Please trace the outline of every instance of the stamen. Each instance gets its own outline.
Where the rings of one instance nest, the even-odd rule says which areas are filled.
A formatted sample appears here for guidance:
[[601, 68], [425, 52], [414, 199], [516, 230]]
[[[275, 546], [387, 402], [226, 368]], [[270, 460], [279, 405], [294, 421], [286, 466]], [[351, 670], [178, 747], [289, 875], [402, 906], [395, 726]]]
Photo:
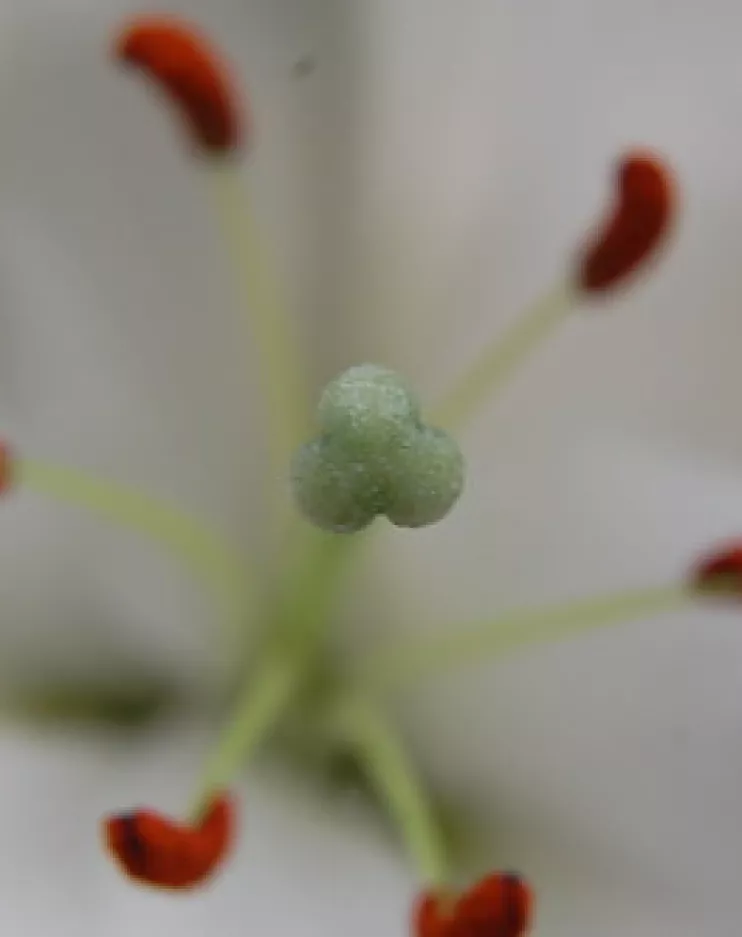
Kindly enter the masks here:
[[676, 611], [699, 597], [698, 590], [691, 585], [674, 585], [603, 595], [555, 604], [541, 608], [516, 610], [491, 621], [476, 625], [453, 625], [438, 635], [416, 639], [390, 646], [360, 663], [358, 679], [368, 688], [378, 692], [404, 688], [417, 681], [438, 674], [446, 674], [461, 666], [478, 663], [533, 644], [568, 639], [583, 633], [637, 619]]
[[284, 657], [275, 657], [264, 662], [255, 679], [248, 680], [245, 689], [238, 699], [234, 712], [205, 768], [191, 812], [194, 823], [199, 821], [217, 792], [230, 786], [236, 774], [274, 726], [296, 691], [302, 671]]
[[246, 560], [239, 549], [192, 517], [135, 489], [93, 477], [79, 470], [23, 458], [15, 458], [11, 472], [18, 484], [37, 494], [81, 507], [132, 530], [159, 544], [196, 575], [213, 594], [218, 604], [226, 638], [232, 646], [241, 644], [249, 606], [248, 597], [252, 592]]
[[365, 768], [370, 779], [376, 786], [397, 825], [426, 888], [437, 891], [445, 889], [450, 877], [449, 860], [443, 837], [430, 803], [401, 742], [380, 711], [370, 701], [354, 697], [339, 702], [329, 714], [328, 728], [345, 745], [349, 747]]
[[434, 410], [433, 422], [451, 431], [463, 426], [485, 400], [501, 389], [527, 358], [546, 342], [574, 309], [578, 300], [578, 295], [570, 284], [559, 284], [556, 288], [539, 299], [515, 320], [505, 333], [486, 345], [473, 365], [445, 396]]
[[[301, 358], [290, 320], [252, 218], [251, 208], [241, 182], [238, 166], [231, 161], [211, 158], [206, 164], [217, 218], [235, 275], [240, 303], [245, 309], [268, 410], [269, 477], [281, 486], [275, 496], [279, 527], [283, 521], [287, 503], [284, 481], [291, 451], [300, 440], [307, 421], [303, 405], [306, 395]], [[208, 157], [220, 156], [238, 151], [242, 136], [241, 123], [246, 106], [221, 57], [196, 28], [177, 17], [139, 17], [120, 35], [116, 47], [118, 57], [145, 70], [182, 108], [193, 137]]]
[[612, 290], [649, 261], [666, 238], [676, 215], [677, 201], [675, 187], [670, 170], [652, 153], [639, 151], [629, 153], [621, 159], [616, 172], [616, 203], [609, 215], [590, 239], [578, 263], [577, 280], [580, 289], [587, 294], [602, 293]]
[[141, 68], [179, 107], [192, 138], [198, 148], [211, 155], [229, 153], [239, 148], [243, 137], [243, 102], [238, 102], [236, 87], [220, 55], [196, 27], [174, 16], [142, 16], [134, 19], [117, 37], [114, 54], [121, 62]]
[[581, 253], [575, 273], [518, 317], [502, 337], [487, 345], [472, 367], [438, 405], [435, 422], [449, 430], [463, 425], [486, 398], [499, 389], [528, 356], [544, 343], [583, 298], [612, 290], [647, 263], [666, 239], [676, 215], [677, 199], [671, 171], [654, 155], [644, 151], [626, 153], [619, 164], [617, 176], [618, 199], [607, 221], [603, 222]]

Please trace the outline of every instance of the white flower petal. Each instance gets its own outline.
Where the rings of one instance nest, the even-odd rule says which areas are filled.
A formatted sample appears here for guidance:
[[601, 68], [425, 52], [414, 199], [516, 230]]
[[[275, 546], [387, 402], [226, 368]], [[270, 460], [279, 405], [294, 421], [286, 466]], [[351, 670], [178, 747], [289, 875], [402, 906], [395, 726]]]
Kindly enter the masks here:
[[[0, 357], [0, 418], [4, 434], [26, 454], [83, 467], [181, 504], [257, 549], [256, 567], [263, 563], [264, 413], [252, 379], [257, 363], [233, 296], [229, 269], [210, 206], [205, 171], [190, 159], [175, 116], [138, 75], [128, 74], [109, 59], [114, 31], [142, 5], [123, 0], [63, 0], [59, 4], [25, 0], [2, 8], [5, 82], [0, 88], [4, 149], [0, 264], [4, 295]], [[3, 507], [0, 576], [8, 680], [44, 669], [66, 678], [151, 665], [190, 681], [204, 678], [219, 662], [213, 604], [193, 578], [139, 538], [35, 498]], [[225, 49], [255, 98], [256, 147], [249, 168], [257, 206], [290, 300], [311, 317], [313, 284], [322, 242], [315, 229], [318, 161], [322, 158], [328, 115], [319, 81], [296, 79], [293, 67], [300, 58], [332, 52], [334, 39], [324, 22], [322, 2], [244, 2], [170, 3], [170, 8], [201, 23]]]
[[[670, 573], [709, 538], [736, 528], [742, 493], [717, 464], [740, 465], [737, 256], [740, 57], [736, 0], [680, 8], [669, 1], [568, 0], [560, 5], [406, 0], [348, 4], [335, 22], [325, 19], [333, 4], [292, 0], [176, 4], [212, 29], [250, 74], [262, 127], [255, 165], [260, 208], [283, 262], [290, 290], [312, 314], [325, 307], [324, 331], [309, 342], [327, 370], [374, 356], [408, 373], [427, 392], [438, 393], [514, 308], [560, 274], [579, 238], [605, 202], [611, 161], [625, 143], [654, 143], [675, 162], [683, 185], [685, 219], [674, 251], [650, 284], [572, 327], [513, 386], [496, 421], [489, 407], [469, 436], [471, 475], [467, 499], [446, 525], [389, 547], [389, 599], [368, 605], [375, 640], [383, 640], [383, 622], [409, 629], [514, 602]], [[261, 458], [252, 443], [258, 408], [247, 411], [241, 343], [229, 318], [202, 313], [229, 305], [217, 253], [187, 161], [178, 162], [173, 130], [138, 87], [114, 74], [103, 58], [104, 39], [129, 2], [21, 0], [4, 8], [7, 84], [2, 103], [8, 147], [7, 198], [0, 236], [6, 307], [0, 386], [3, 422], [24, 447], [99, 469], [172, 495], [241, 532], [245, 518], [257, 528]], [[521, 658], [422, 695], [403, 712], [433, 781], [503, 827], [492, 854], [534, 875], [544, 905], [543, 934], [737, 935], [737, 705], [739, 643], [733, 618], [709, 615], [633, 627]], [[10, 739], [5, 823], [13, 841], [0, 932], [152, 934], [168, 927], [283, 933], [396, 933], [401, 876], [395, 859], [355, 857], [359, 827], [327, 832], [325, 815], [294, 814], [268, 791], [263, 814], [256, 798], [256, 904], [248, 905], [239, 861], [213, 893], [183, 905], [132, 890], [99, 861], [97, 843], [66, 840], [93, 825], [110, 793], [177, 796], [192, 748], [179, 735], [153, 744], [153, 758], [64, 738]], [[0, 570], [6, 674], [90, 675], [148, 662], [193, 681], [217, 663], [195, 586], [148, 550], [55, 508], [22, 501], [4, 513]], [[299, 82], [291, 67], [309, 54], [330, 62], [323, 79]], [[54, 859], [45, 883], [31, 890], [25, 876], [45, 854]], [[359, 925], [356, 893], [383, 895]], [[331, 865], [328, 893], [317, 883]], [[326, 142], [340, 126], [343, 144]]]
[[177, 812], [190, 796], [189, 786], [209, 738], [197, 726], [167, 726], [131, 743], [72, 733], [3, 731], [0, 744], [3, 765], [0, 810], [5, 845], [0, 858], [0, 927], [3, 933], [22, 933], [34, 937], [51, 933], [82, 937], [122, 937], [132, 933], [152, 937], [171, 930], [196, 937], [217, 928], [222, 937], [238, 937], [246, 933], [278, 934], [295, 933], [305, 937], [403, 935], [415, 887], [403, 863], [358, 809], [348, 804], [314, 801], [291, 781], [263, 773], [250, 776], [242, 787], [242, 829], [235, 855], [209, 889], [183, 896], [156, 892], [133, 885], [123, 877], [101, 848], [98, 823], [103, 814], [146, 804], [166, 812]]
[[[678, 239], [652, 278], [605, 308], [587, 309], [516, 380], [497, 408], [488, 405], [463, 440], [470, 457], [470, 478], [462, 504], [446, 523], [414, 538], [387, 537], [383, 566], [394, 587], [365, 613], [364, 647], [386, 639], [390, 631], [419, 631], [512, 606], [675, 576], [718, 535], [740, 530], [742, 491], [735, 479], [742, 454], [737, 412], [740, 384], [739, 258], [733, 248], [740, 221], [738, 157], [742, 147], [737, 90], [742, 74], [736, 39], [741, 21], [736, 4], [719, 0], [706, 7], [582, 0], [555, 4], [390, 2], [369, 12], [366, 93], [376, 106], [365, 137], [365, 197], [374, 207], [362, 252], [363, 290], [377, 301], [387, 357], [432, 394], [439, 394], [513, 312], [562, 275], [583, 235], [608, 203], [613, 160], [627, 144], [658, 147], [677, 169], [683, 197]], [[738, 704], [740, 641], [734, 616], [700, 611], [663, 623], [637, 625], [528, 655], [406, 698], [401, 705], [432, 779], [510, 832], [497, 857], [541, 869], [545, 888], [553, 894], [563, 864], [586, 891], [621, 887], [654, 905], [659, 933], [687, 920], [707, 931], [732, 934], [739, 919], [734, 871], [742, 858], [734, 822], [738, 797]], [[627, 913], [613, 933], [648, 932]], [[426, 50], [413, 56], [413, 39]]]

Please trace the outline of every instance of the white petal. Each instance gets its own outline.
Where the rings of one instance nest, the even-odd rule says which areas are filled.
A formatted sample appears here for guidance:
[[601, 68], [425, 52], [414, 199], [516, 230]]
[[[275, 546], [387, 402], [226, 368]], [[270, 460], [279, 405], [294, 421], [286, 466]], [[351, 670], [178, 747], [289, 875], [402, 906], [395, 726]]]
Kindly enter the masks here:
[[[573, 889], [623, 891], [628, 914], [636, 901], [681, 907], [683, 915], [723, 934], [738, 919], [736, 873], [742, 858], [739, 832], [733, 820], [739, 804], [739, 739], [742, 732], [738, 694], [742, 670], [742, 637], [738, 611], [700, 607], [653, 622], [635, 622], [552, 646], [526, 649], [516, 656], [488, 664], [486, 659], [399, 697], [397, 703], [432, 781], [475, 817], [490, 819], [493, 862], [510, 864], [545, 883], [541, 901], [547, 915]], [[527, 569], [533, 584], [533, 603], [626, 585], [670, 581], [684, 574], [700, 552], [737, 531], [742, 513], [742, 486], [737, 478], [671, 452], [653, 453], [624, 437], [607, 438], [567, 455], [552, 474], [550, 524], [536, 522], [533, 502], [523, 518], [534, 544], [525, 554], [524, 571], [511, 590], [527, 603]], [[425, 601], [430, 566], [411, 574], [427, 625], [447, 626], [440, 612], [443, 587], [427, 588], [437, 602]], [[469, 575], [497, 576], [497, 567], [473, 553]], [[545, 508], [546, 495], [538, 495], [535, 505]]]
[[[738, 531], [742, 515], [739, 348], [740, 344], [738, 228], [741, 222], [738, 171], [742, 126], [736, 118], [742, 69], [736, 41], [742, 21], [737, 3], [715, 0], [704, 8], [667, 2], [568, 0], [564, 3], [390, 2], [367, 5], [366, 92], [374, 107], [365, 130], [362, 279], [352, 285], [370, 299], [382, 333], [373, 350], [436, 396], [513, 313], [562, 275], [584, 233], [608, 205], [613, 160], [626, 145], [657, 146], [675, 166], [683, 189], [679, 236], [652, 278], [605, 308], [586, 310], [517, 379], [497, 408], [488, 405], [464, 439], [472, 472], [462, 504], [447, 522], [418, 536], [386, 538], [382, 550], [391, 591], [364, 612], [363, 646], [385, 641], [390, 631], [421, 630], [506, 607], [675, 576], [717, 536]], [[734, 617], [700, 611], [666, 623], [638, 625], [480, 670], [399, 702], [433, 779], [508, 834], [492, 841], [498, 858], [540, 876], [549, 907], [571, 889], [572, 933], [734, 933], [738, 928], [739, 831], [736, 825], [739, 783], [739, 666], [742, 644]], [[622, 895], [591, 919], [578, 895], [602, 891]], [[562, 932], [556, 911], [544, 924], [544, 933]]]
[[[0, 266], [4, 294], [0, 349], [0, 419], [3, 433], [26, 454], [85, 467], [176, 502], [260, 549], [264, 500], [263, 412], [253, 378], [257, 363], [233, 297], [229, 270], [210, 207], [205, 172], [190, 159], [175, 116], [138, 75], [125, 72], [109, 59], [114, 32], [141, 4], [115, 0], [19, 0], [2, 6], [4, 80], [0, 88], [3, 137]], [[141, 540], [34, 497], [4, 504], [0, 538], [4, 662], [14, 678], [49, 670], [59, 677], [89, 676], [103, 668], [126, 671], [149, 665], [191, 680], [202, 678], [219, 660], [212, 602], [189, 575]], [[306, 55], [321, 56], [333, 42], [321, 15], [323, 4], [296, 0], [247, 4], [217, 0], [207, 5], [186, 2], [169, 6], [198, 21], [223, 47], [253, 94], [257, 141], [249, 172], [261, 218], [291, 300], [300, 298], [302, 314], [311, 314], [315, 259], [322, 240], [313, 228], [316, 172], [326, 134], [321, 80], [297, 79], [292, 67]]]
[[130, 744], [70, 733], [26, 733], [5, 729], [0, 740], [3, 767], [0, 818], [5, 841], [0, 860], [0, 929], [5, 933], [122, 937], [131, 933], [151, 937], [170, 931], [196, 936], [216, 930], [224, 937], [239, 937], [245, 933], [296, 934], [305, 937], [338, 937], [351, 932], [362, 937], [376, 937], [381, 933], [403, 937], [415, 888], [400, 858], [356, 807], [313, 800], [300, 787], [269, 773], [250, 777], [243, 786], [243, 823], [237, 852], [208, 890], [181, 896], [148, 891], [125, 880], [101, 848], [98, 824], [102, 814], [146, 804], [167, 812], [178, 812], [190, 795], [189, 785], [209, 738], [195, 727], [167, 727]]

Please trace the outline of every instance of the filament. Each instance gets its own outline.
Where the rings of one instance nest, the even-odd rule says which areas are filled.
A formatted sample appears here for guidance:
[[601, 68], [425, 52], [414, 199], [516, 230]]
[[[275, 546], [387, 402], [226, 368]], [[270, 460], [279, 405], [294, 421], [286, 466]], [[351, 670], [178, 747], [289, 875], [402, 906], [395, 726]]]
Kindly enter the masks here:
[[29, 491], [83, 508], [138, 533], [163, 547], [198, 578], [216, 599], [228, 640], [233, 643], [240, 641], [248, 607], [248, 596], [252, 591], [249, 581], [246, 560], [238, 548], [191, 516], [135, 489], [91, 476], [80, 470], [18, 457], [13, 466], [14, 478]]
[[516, 369], [538, 348], [542, 346], [575, 307], [578, 297], [572, 286], [568, 284], [560, 284], [557, 288], [543, 296], [519, 316], [503, 335], [487, 344], [475, 362], [446, 395], [435, 409], [431, 422], [449, 430], [458, 429], [468, 421], [483, 402], [503, 387]]
[[413, 767], [402, 742], [384, 716], [370, 701], [356, 696], [341, 703], [331, 713], [329, 724], [339, 741], [349, 747], [365, 768], [371, 780], [395, 821], [425, 887], [434, 890], [443, 890], [450, 879], [449, 859], [442, 832], [431, 804]]
[[359, 678], [364, 685], [376, 691], [406, 687], [419, 680], [450, 672], [462, 666], [482, 662], [533, 644], [565, 640], [584, 633], [636, 619], [675, 611], [699, 595], [697, 590], [683, 584], [601, 595], [549, 605], [540, 608], [516, 610], [495, 619], [474, 625], [453, 625], [439, 635], [421, 638], [390, 646], [364, 661], [359, 668]]
[[[223, 238], [228, 249], [235, 276], [240, 302], [246, 318], [251, 343], [254, 347], [262, 391], [268, 410], [268, 444], [271, 478], [278, 480], [286, 479], [291, 452], [300, 441], [308, 423], [306, 411], [306, 390], [300, 353], [292, 327], [255, 226], [247, 193], [241, 182], [238, 170], [228, 164], [215, 164], [209, 168], [213, 199]], [[274, 496], [280, 503], [281, 491]]]
[[271, 730], [292, 698], [298, 683], [299, 671], [285, 658], [271, 658], [265, 662], [254, 681], [248, 680], [242, 693], [238, 699], [234, 712], [205, 768], [192, 809], [191, 815], [194, 822], [198, 821], [216, 793], [231, 786], [234, 776]]
[[268, 629], [273, 648], [254, 680], [249, 676], [235, 707], [234, 714], [217, 745], [205, 771], [194, 806], [194, 815], [198, 815], [215, 791], [226, 788], [239, 768], [245, 763], [282, 716], [311, 670], [316, 650], [329, 625], [331, 605], [345, 564], [353, 555], [351, 542], [360, 539], [326, 534], [309, 528], [296, 541], [299, 548], [294, 565], [282, 587], [284, 591]]

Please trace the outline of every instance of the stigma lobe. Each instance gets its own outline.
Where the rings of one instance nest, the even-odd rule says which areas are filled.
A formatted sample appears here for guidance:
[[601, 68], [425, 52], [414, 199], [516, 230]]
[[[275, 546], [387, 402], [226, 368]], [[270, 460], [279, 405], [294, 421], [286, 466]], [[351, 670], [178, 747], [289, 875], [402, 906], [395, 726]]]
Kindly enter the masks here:
[[140, 69], [172, 100], [181, 111], [191, 137], [199, 149], [213, 155], [234, 151], [241, 146], [244, 131], [237, 94], [227, 68], [220, 55], [197, 29], [176, 17], [160, 16], [136, 17], [117, 37], [114, 53], [117, 60]]
[[608, 215], [588, 242], [578, 263], [577, 284], [584, 293], [603, 293], [612, 289], [638, 270], [651, 259], [668, 235], [676, 213], [676, 195], [672, 174], [658, 157], [647, 151], [631, 151], [620, 160], [616, 175], [616, 200]]

